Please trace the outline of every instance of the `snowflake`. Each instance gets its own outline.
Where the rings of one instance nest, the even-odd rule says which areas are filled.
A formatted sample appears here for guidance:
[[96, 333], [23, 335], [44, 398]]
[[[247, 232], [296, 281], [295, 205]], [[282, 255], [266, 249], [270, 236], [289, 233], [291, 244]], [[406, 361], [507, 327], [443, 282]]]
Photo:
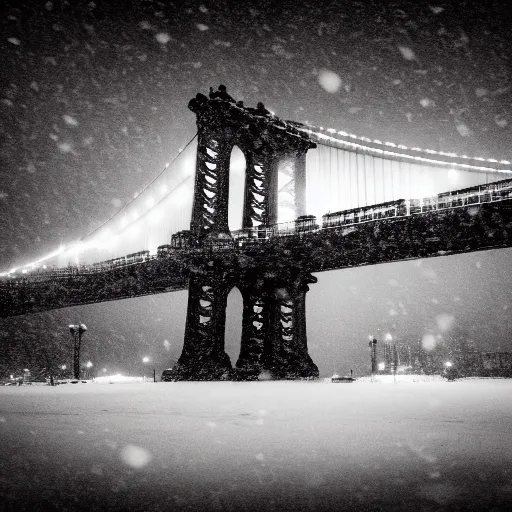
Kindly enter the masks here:
[[404, 59], [409, 60], [415, 60], [416, 58], [415, 54], [411, 48], [409, 47], [398, 45], [398, 48], [402, 55]]
[[62, 115], [63, 118], [67, 125], [76, 126], [79, 124], [77, 120], [71, 116], [67, 115]]
[[420, 100], [420, 104], [424, 107], [426, 108], [434, 105], [434, 102], [431, 100], [427, 98], [424, 98]]
[[167, 44], [170, 40], [171, 38], [169, 34], [167, 33], [161, 32], [157, 34], [156, 33], [155, 37], [159, 43], [163, 44]]
[[336, 93], [340, 88], [342, 84], [342, 81], [338, 74], [332, 71], [324, 69], [320, 71], [318, 77], [318, 81], [322, 88], [326, 91], [330, 93]]

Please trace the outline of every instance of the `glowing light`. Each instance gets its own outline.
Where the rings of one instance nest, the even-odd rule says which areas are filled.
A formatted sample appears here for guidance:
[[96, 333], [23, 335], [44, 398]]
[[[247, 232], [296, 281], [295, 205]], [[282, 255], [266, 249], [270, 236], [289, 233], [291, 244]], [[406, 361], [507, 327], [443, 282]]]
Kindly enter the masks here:
[[158, 222], [162, 217], [162, 212], [157, 210], [152, 210], [149, 215], [151, 222]]
[[384, 362], [380, 362], [379, 364], [378, 362], [378, 370], [384, 370], [385, 368], [385, 364]]
[[133, 225], [128, 228], [128, 235], [132, 237], [136, 235], [139, 231], [139, 226], [137, 225]]
[[149, 361], [149, 357], [145, 356], [145, 358], [144, 356], [142, 360], [144, 363], [148, 363]]
[[388, 342], [391, 342], [393, 338], [391, 334], [389, 333], [388, 332], [385, 336], [385, 340]]
[[[371, 142], [375, 144], [390, 146], [405, 150], [409, 150], [431, 154], [434, 154], [456, 158], [484, 161], [494, 163], [498, 163], [506, 165], [510, 165], [510, 161], [506, 160], [498, 160], [491, 158], [486, 159], [481, 157], [472, 157], [465, 155], [461, 155], [451, 152], [446, 152], [429, 149], [424, 149], [417, 147], [409, 148], [402, 144], [396, 144], [389, 142], [383, 142], [378, 139], [371, 139], [366, 137], [348, 133], [340, 130], [336, 130], [331, 128], [325, 129], [322, 127], [313, 127], [307, 129], [299, 128], [302, 131], [312, 134], [322, 135], [314, 132], [311, 128], [322, 131], [325, 130], [331, 133], [336, 133], [340, 135], [360, 140], [366, 142]], [[339, 139], [334, 139], [339, 142]]]
[[[398, 157], [421, 162], [426, 162], [440, 166], [448, 166], [468, 169], [472, 169], [486, 171], [492, 171], [498, 173], [511, 174], [512, 170], [508, 169], [499, 169], [488, 167], [479, 166], [454, 162], [450, 162], [412, 155], [404, 154], [366, 146], [357, 143], [331, 137], [325, 134], [314, 132], [310, 132], [320, 139], [331, 140], [341, 145], [342, 145], [354, 148], [359, 148], [369, 152], [370, 153], [375, 153], [379, 155], [387, 155], [393, 157]], [[401, 149], [408, 149], [407, 146], [400, 145], [396, 146]], [[444, 153], [447, 156], [455, 156], [457, 155]], [[358, 138], [357, 136], [353, 136], [354, 138]], [[440, 151], [438, 154], [442, 154]]]
[[445, 362], [445, 366], [447, 367], [451, 367], [452, 365], [453, 364], [449, 361], [447, 362]]

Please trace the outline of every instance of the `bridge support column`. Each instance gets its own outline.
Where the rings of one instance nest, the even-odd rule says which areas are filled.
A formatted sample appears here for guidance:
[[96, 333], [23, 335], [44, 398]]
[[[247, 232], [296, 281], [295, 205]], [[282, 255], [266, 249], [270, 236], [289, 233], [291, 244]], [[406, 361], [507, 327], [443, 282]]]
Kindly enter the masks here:
[[220, 238], [231, 239], [228, 223], [229, 173], [230, 156], [233, 144], [229, 133], [200, 131], [198, 138], [198, 144], [193, 209], [191, 223], [191, 230], [197, 237]]
[[271, 371], [273, 378], [280, 379], [312, 378], [320, 376], [317, 367], [309, 355], [307, 347], [305, 298], [308, 290], [308, 283], [313, 283], [318, 280], [312, 275], [299, 275], [291, 282], [284, 283], [275, 290], [275, 302], [271, 319], [272, 347], [272, 366]]
[[258, 226], [266, 227], [277, 222], [277, 157], [267, 149], [256, 151], [250, 149], [246, 151], [246, 175], [244, 205], [242, 227], [247, 228]]
[[229, 288], [221, 272], [213, 270], [192, 274], [189, 280], [189, 291], [188, 306], [183, 351], [176, 365], [173, 369], [173, 380], [230, 380], [232, 369], [229, 357], [224, 350], [224, 340], [227, 298]]
[[261, 286], [250, 287], [242, 288], [243, 306], [242, 334], [240, 354], [236, 366], [236, 378], [240, 380], [256, 380], [261, 372], [265, 367], [269, 336], [269, 315], [271, 304], [271, 298], [269, 294], [262, 290]]

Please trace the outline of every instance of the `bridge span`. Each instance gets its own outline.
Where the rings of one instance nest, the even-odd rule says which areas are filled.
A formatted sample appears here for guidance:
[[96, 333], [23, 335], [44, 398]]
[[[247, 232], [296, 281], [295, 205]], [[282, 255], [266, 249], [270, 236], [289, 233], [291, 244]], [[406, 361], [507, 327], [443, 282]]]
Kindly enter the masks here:
[[[265, 370], [275, 378], [308, 378], [318, 376], [318, 370], [307, 351], [305, 300], [314, 272], [410, 259], [512, 246], [512, 180], [509, 162], [477, 159], [365, 140], [341, 132], [323, 131], [277, 118], [260, 104], [252, 110], [220, 90], [207, 97], [199, 93], [188, 105], [197, 117], [198, 135], [171, 165], [128, 205], [87, 237], [38, 261], [7, 273], [0, 280], [0, 304], [3, 317], [83, 304], [189, 289], [184, 348], [172, 376], [176, 380], [256, 379]], [[234, 285], [240, 289], [244, 301], [240, 355], [234, 369], [223, 349], [227, 295]], [[231, 182], [235, 182], [233, 154], [236, 146], [244, 156], [242, 201], [239, 197], [238, 224], [233, 225]], [[195, 150], [195, 167], [190, 172]]]

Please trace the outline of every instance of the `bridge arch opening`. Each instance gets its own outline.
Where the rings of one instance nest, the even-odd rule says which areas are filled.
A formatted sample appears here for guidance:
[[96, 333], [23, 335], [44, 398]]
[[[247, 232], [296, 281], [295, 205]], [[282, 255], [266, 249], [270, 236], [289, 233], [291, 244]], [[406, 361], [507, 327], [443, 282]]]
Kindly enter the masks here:
[[228, 210], [228, 225], [231, 232], [242, 228], [243, 217], [244, 199], [246, 172], [246, 159], [244, 154], [238, 146], [234, 146], [231, 153], [229, 169], [229, 187]]
[[225, 352], [230, 358], [232, 367], [234, 368], [239, 357], [241, 348], [242, 327], [243, 307], [243, 299], [240, 290], [235, 286], [230, 291], [227, 300], [225, 334]]

